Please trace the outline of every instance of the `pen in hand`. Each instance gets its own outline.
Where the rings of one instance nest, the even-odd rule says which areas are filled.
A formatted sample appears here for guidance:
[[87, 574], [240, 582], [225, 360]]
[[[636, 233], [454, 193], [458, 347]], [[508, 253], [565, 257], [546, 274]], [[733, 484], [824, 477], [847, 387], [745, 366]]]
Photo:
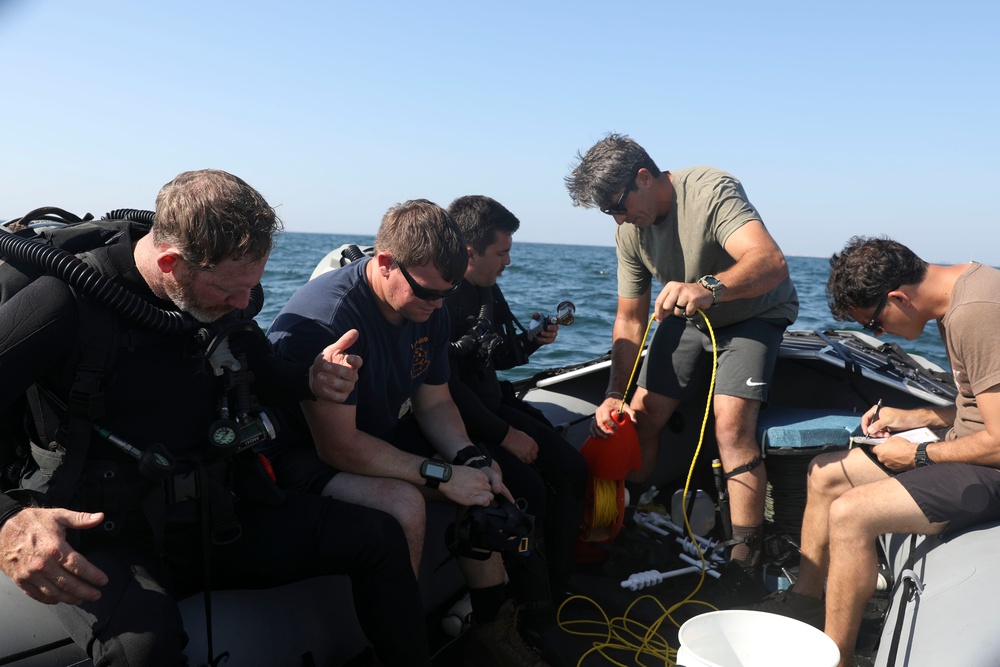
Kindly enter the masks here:
[[[872, 421], [870, 422], [870, 426], [877, 421], [879, 417], [879, 413], [882, 406], [882, 399], [880, 398], [877, 403], [875, 407], [875, 412], [874, 410]], [[869, 429], [868, 435], [871, 436], [872, 433]]]

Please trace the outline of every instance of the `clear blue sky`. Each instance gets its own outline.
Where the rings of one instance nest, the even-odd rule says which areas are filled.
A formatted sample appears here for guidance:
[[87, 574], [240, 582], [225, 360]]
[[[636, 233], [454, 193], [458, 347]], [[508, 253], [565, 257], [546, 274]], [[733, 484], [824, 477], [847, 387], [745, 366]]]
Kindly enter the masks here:
[[790, 255], [827, 256], [854, 234], [890, 234], [933, 262], [981, 261], [1000, 266], [997, 200], [1000, 193], [1000, 2], [670, 2], [521, 2], [393, 2], [0, 0], [0, 151], [0, 218], [16, 217], [42, 204], [99, 214], [116, 207], [151, 208], [158, 188], [180, 171], [210, 166], [234, 172], [262, 191], [292, 231], [372, 234], [389, 205], [422, 196], [444, 205], [459, 194], [491, 194], [521, 218], [520, 241], [612, 245], [613, 223], [597, 211], [572, 208], [562, 181], [576, 154], [612, 130], [628, 134], [644, 145], [662, 169], [711, 164], [739, 176], [779, 245]]

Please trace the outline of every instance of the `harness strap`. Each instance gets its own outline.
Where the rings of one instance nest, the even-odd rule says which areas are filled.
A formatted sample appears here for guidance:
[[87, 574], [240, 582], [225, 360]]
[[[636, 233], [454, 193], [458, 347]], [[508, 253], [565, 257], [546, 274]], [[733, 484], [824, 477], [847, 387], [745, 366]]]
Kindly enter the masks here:
[[65, 453], [63, 462], [55, 472], [48, 493], [51, 502], [56, 506], [67, 507], [75, 494], [83, 470], [92, 436], [93, 423], [105, 414], [107, 397], [103, 390], [102, 380], [110, 375], [117, 350], [119, 335], [116, 318], [102, 308], [94, 308], [91, 303], [78, 301], [81, 306], [78, 310], [80, 320], [79, 343], [80, 360], [77, 366], [77, 373], [70, 390], [67, 408], [67, 421], [65, 429], [60, 431], [57, 441]]
[[723, 474], [723, 478], [728, 481], [730, 479], [741, 474], [751, 471], [763, 463], [763, 458], [759, 455], [746, 464], [738, 467], [729, 472]]
[[222, 545], [231, 543], [239, 539], [242, 534], [242, 529], [237, 518], [234, 498], [229, 486], [224, 479], [219, 479], [220, 471], [225, 478], [231, 468], [228, 463], [221, 462], [206, 466], [203, 462], [198, 464], [197, 473], [199, 498], [203, 507], [207, 506], [209, 510], [211, 537], [212, 544]]
[[[530, 354], [537, 346], [529, 351], [524, 347], [530, 344], [523, 337], [519, 337], [516, 327], [524, 334], [528, 330], [517, 320], [509, 306], [498, 285], [494, 284], [491, 289], [495, 303], [501, 306], [501, 312], [506, 311], [504, 321], [494, 322], [494, 329], [497, 333], [502, 335], [506, 342], [507, 353], [513, 366], [520, 366], [526, 364]], [[496, 305], [493, 309], [496, 313]]]

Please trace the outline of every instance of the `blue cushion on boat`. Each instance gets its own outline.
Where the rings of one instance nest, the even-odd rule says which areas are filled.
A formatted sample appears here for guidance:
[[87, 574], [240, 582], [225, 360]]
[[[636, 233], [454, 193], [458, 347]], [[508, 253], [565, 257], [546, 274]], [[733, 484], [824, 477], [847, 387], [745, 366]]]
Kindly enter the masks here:
[[756, 434], [762, 450], [766, 453], [792, 453], [773, 450], [794, 450], [817, 447], [826, 449], [847, 447], [851, 436], [859, 426], [861, 414], [854, 412], [832, 412], [824, 409], [792, 408], [777, 407], [760, 410]]

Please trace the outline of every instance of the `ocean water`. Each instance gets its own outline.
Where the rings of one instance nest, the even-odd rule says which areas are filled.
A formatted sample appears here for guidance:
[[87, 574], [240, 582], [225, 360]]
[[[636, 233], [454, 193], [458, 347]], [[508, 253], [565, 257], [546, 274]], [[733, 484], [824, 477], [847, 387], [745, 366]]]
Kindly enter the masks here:
[[[515, 234], [511, 265], [507, 267], [499, 283], [516, 317], [527, 326], [533, 313], [554, 314], [558, 303], [567, 299], [576, 305], [575, 323], [560, 328], [557, 341], [536, 351], [528, 365], [506, 373], [509, 379], [524, 377], [543, 369], [581, 362], [601, 356], [609, 350], [616, 307], [616, 261], [614, 247], [584, 246], [519, 242]], [[307, 281], [317, 263], [330, 251], [344, 244], [372, 245], [374, 239], [370, 236], [284, 232], [278, 239], [263, 279], [267, 302], [256, 320], [266, 329], [293, 292]], [[799, 319], [790, 328], [807, 330], [850, 329], [861, 330], [858, 324], [839, 323], [832, 317], [826, 304], [825, 285], [828, 275], [828, 258], [788, 257], [790, 272], [800, 299]], [[946, 353], [935, 326], [930, 324], [919, 339], [911, 342], [887, 334], [881, 339], [899, 343], [911, 354], [918, 354], [947, 369]]]

